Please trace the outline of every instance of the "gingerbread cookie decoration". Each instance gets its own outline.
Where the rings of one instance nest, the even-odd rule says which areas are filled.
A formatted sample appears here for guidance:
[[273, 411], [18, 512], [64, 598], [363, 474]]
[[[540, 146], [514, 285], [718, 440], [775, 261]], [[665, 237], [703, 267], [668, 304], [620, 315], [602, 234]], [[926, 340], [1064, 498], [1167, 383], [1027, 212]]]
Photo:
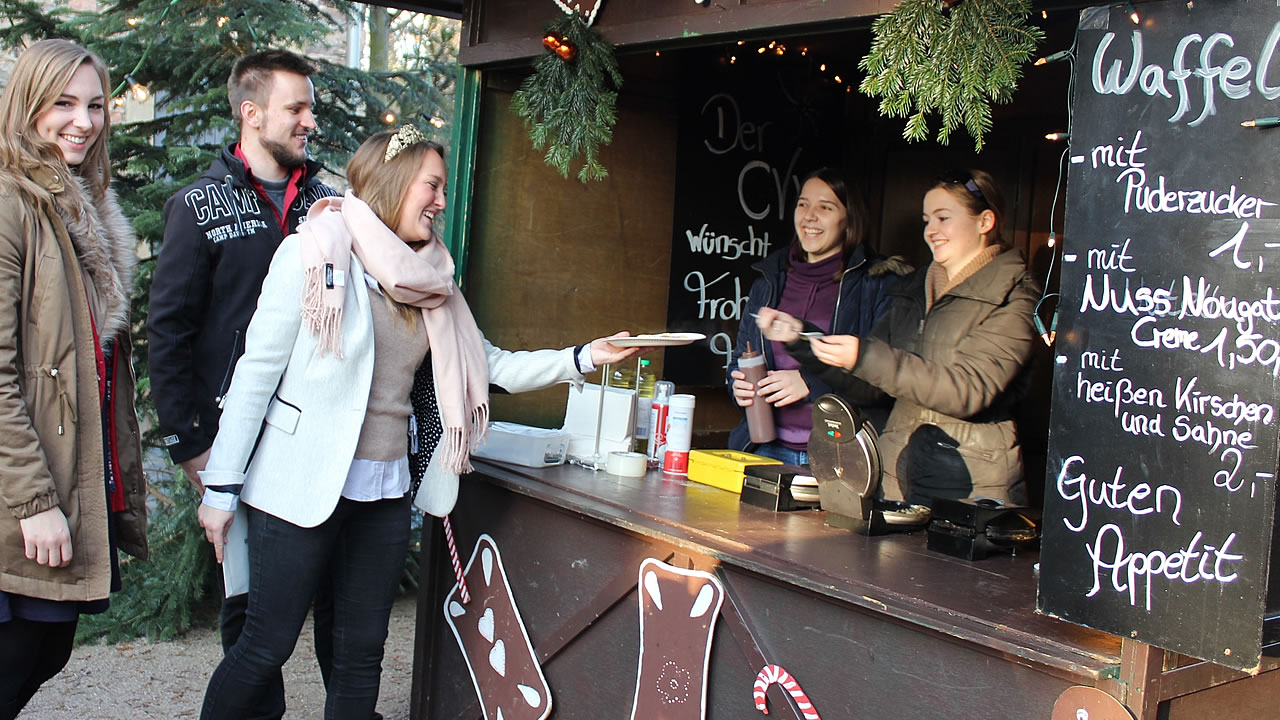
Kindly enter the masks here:
[[707, 671], [709, 666], [712, 635], [724, 597], [724, 591], [718, 579], [710, 573], [674, 567], [649, 557], [641, 563], [639, 570], [640, 650], [635, 697], [631, 720], [700, 720], [705, 717]]
[[1096, 688], [1084, 686], [1074, 686], [1065, 690], [1055, 702], [1051, 716], [1052, 720], [1134, 720], [1131, 711], [1109, 694]]
[[[464, 572], [465, 583], [454, 586], [444, 600], [445, 618], [461, 649], [482, 707], [486, 720], [545, 720], [551, 712], [552, 702], [550, 691], [515, 603], [495, 541], [486, 534], [480, 537]], [[462, 601], [462, 587], [470, 588], [470, 602]]]
[[603, 0], [555, 0], [556, 5], [567, 14], [576, 14], [581, 16], [588, 27], [592, 26]]

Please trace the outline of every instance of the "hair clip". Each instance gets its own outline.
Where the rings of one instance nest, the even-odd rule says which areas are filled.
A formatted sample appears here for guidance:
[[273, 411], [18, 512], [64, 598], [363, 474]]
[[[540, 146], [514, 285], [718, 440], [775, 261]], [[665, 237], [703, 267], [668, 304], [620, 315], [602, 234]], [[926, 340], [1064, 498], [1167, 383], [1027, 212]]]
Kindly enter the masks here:
[[412, 124], [405, 124], [400, 127], [396, 133], [390, 140], [384, 155], [384, 163], [394, 159], [401, 151], [420, 143], [427, 142], [427, 138]]

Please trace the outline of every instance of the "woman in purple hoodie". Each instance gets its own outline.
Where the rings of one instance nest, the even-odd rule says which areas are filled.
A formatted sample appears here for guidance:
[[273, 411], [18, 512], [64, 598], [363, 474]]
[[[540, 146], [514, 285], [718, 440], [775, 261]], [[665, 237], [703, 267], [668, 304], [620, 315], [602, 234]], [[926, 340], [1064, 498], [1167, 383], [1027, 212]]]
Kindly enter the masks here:
[[[811, 323], [828, 334], [856, 334], [868, 331], [888, 307], [888, 291], [910, 268], [898, 258], [883, 259], [867, 246], [867, 210], [861, 197], [839, 172], [825, 168], [810, 173], [803, 183], [794, 211], [795, 236], [790, 244], [752, 267], [762, 274], [752, 285], [727, 374], [728, 387], [738, 405], [745, 408], [756, 402], [767, 402], [773, 409], [778, 438], [770, 443], [752, 445], [745, 418], [730, 435], [730, 448], [744, 450], [798, 465], [808, 463], [807, 443], [811, 427], [811, 401], [831, 390], [827, 384], [803, 369], [782, 344], [766, 340], [751, 317], [764, 307], [775, 308]], [[749, 343], [754, 352], [764, 352], [768, 373], [756, 391], [737, 366]], [[882, 420], [885, 413], [871, 412], [873, 420]]]

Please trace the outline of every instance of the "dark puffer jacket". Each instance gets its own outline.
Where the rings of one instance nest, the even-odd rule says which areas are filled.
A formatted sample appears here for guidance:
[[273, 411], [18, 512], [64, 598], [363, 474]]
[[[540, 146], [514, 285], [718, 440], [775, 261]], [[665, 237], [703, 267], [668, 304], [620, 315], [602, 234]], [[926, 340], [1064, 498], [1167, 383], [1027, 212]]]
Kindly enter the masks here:
[[884, 497], [928, 504], [935, 498], [993, 497], [1022, 505], [1026, 500], [1021, 451], [1014, 419], [1017, 403], [1025, 394], [1037, 335], [1033, 325], [1034, 306], [1039, 296], [1038, 284], [1026, 267], [1020, 251], [1010, 249], [1002, 253], [925, 310], [925, 284], [929, 265], [917, 270], [892, 291], [890, 309], [860, 346], [858, 359], [852, 373], [821, 364], [808, 350], [808, 342], [789, 343], [788, 348], [803, 364], [857, 404], [874, 401], [885, 394], [897, 398], [880, 442], [885, 475]]
[[[889, 309], [889, 291], [910, 268], [898, 258], [885, 258], [868, 251], [865, 245], [860, 245], [850, 254], [841, 278], [839, 298], [832, 312], [831, 334], [867, 335], [876, 322]], [[726, 370], [726, 381], [732, 399], [733, 372], [748, 343], [754, 348], [764, 348], [767, 368], [776, 367], [771, 344], [765, 340], [752, 315], [764, 307], [777, 308], [787, 279], [787, 258], [792, 249], [790, 244], [752, 266], [761, 276], [752, 285], [740, 325], [731, 361]], [[801, 374], [810, 391], [805, 403], [810, 403], [832, 389], [817, 373], [801, 368]], [[745, 417], [730, 434], [729, 447], [735, 450], [747, 450], [751, 444]], [[883, 420], [883, 412], [878, 419]]]

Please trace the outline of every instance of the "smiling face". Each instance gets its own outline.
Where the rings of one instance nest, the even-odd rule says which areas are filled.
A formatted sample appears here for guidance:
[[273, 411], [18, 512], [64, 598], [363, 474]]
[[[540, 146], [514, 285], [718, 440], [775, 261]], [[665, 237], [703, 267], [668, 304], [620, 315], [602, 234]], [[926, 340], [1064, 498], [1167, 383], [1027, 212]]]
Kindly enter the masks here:
[[317, 128], [313, 112], [315, 100], [313, 84], [308, 77], [288, 71], [278, 70], [272, 72], [272, 79], [264, 107], [254, 107], [249, 122], [257, 124], [257, 141], [283, 169], [298, 168], [306, 162], [309, 135]]
[[406, 243], [428, 242], [433, 238], [432, 230], [435, 219], [444, 210], [446, 203], [446, 170], [443, 157], [433, 149], [425, 151], [418, 171], [404, 194], [397, 224], [393, 232]]
[[[995, 215], [990, 209], [974, 215], [956, 196], [952, 191], [944, 187], [934, 187], [925, 196], [923, 204], [924, 239], [932, 251], [933, 259], [950, 273], [960, 270], [986, 247], [986, 236], [995, 226]], [[961, 192], [967, 192], [963, 186], [958, 186]]]
[[846, 235], [848, 218], [846, 209], [826, 182], [816, 177], [805, 182], [795, 207], [794, 216], [795, 230], [808, 262], [818, 262], [841, 252]]
[[91, 63], [85, 61], [79, 67], [52, 106], [36, 118], [34, 126], [35, 132], [41, 139], [56, 145], [61, 152], [64, 160], [69, 166], [78, 166], [83, 162], [88, 152], [101, 133], [105, 123], [104, 89], [100, 77]]

